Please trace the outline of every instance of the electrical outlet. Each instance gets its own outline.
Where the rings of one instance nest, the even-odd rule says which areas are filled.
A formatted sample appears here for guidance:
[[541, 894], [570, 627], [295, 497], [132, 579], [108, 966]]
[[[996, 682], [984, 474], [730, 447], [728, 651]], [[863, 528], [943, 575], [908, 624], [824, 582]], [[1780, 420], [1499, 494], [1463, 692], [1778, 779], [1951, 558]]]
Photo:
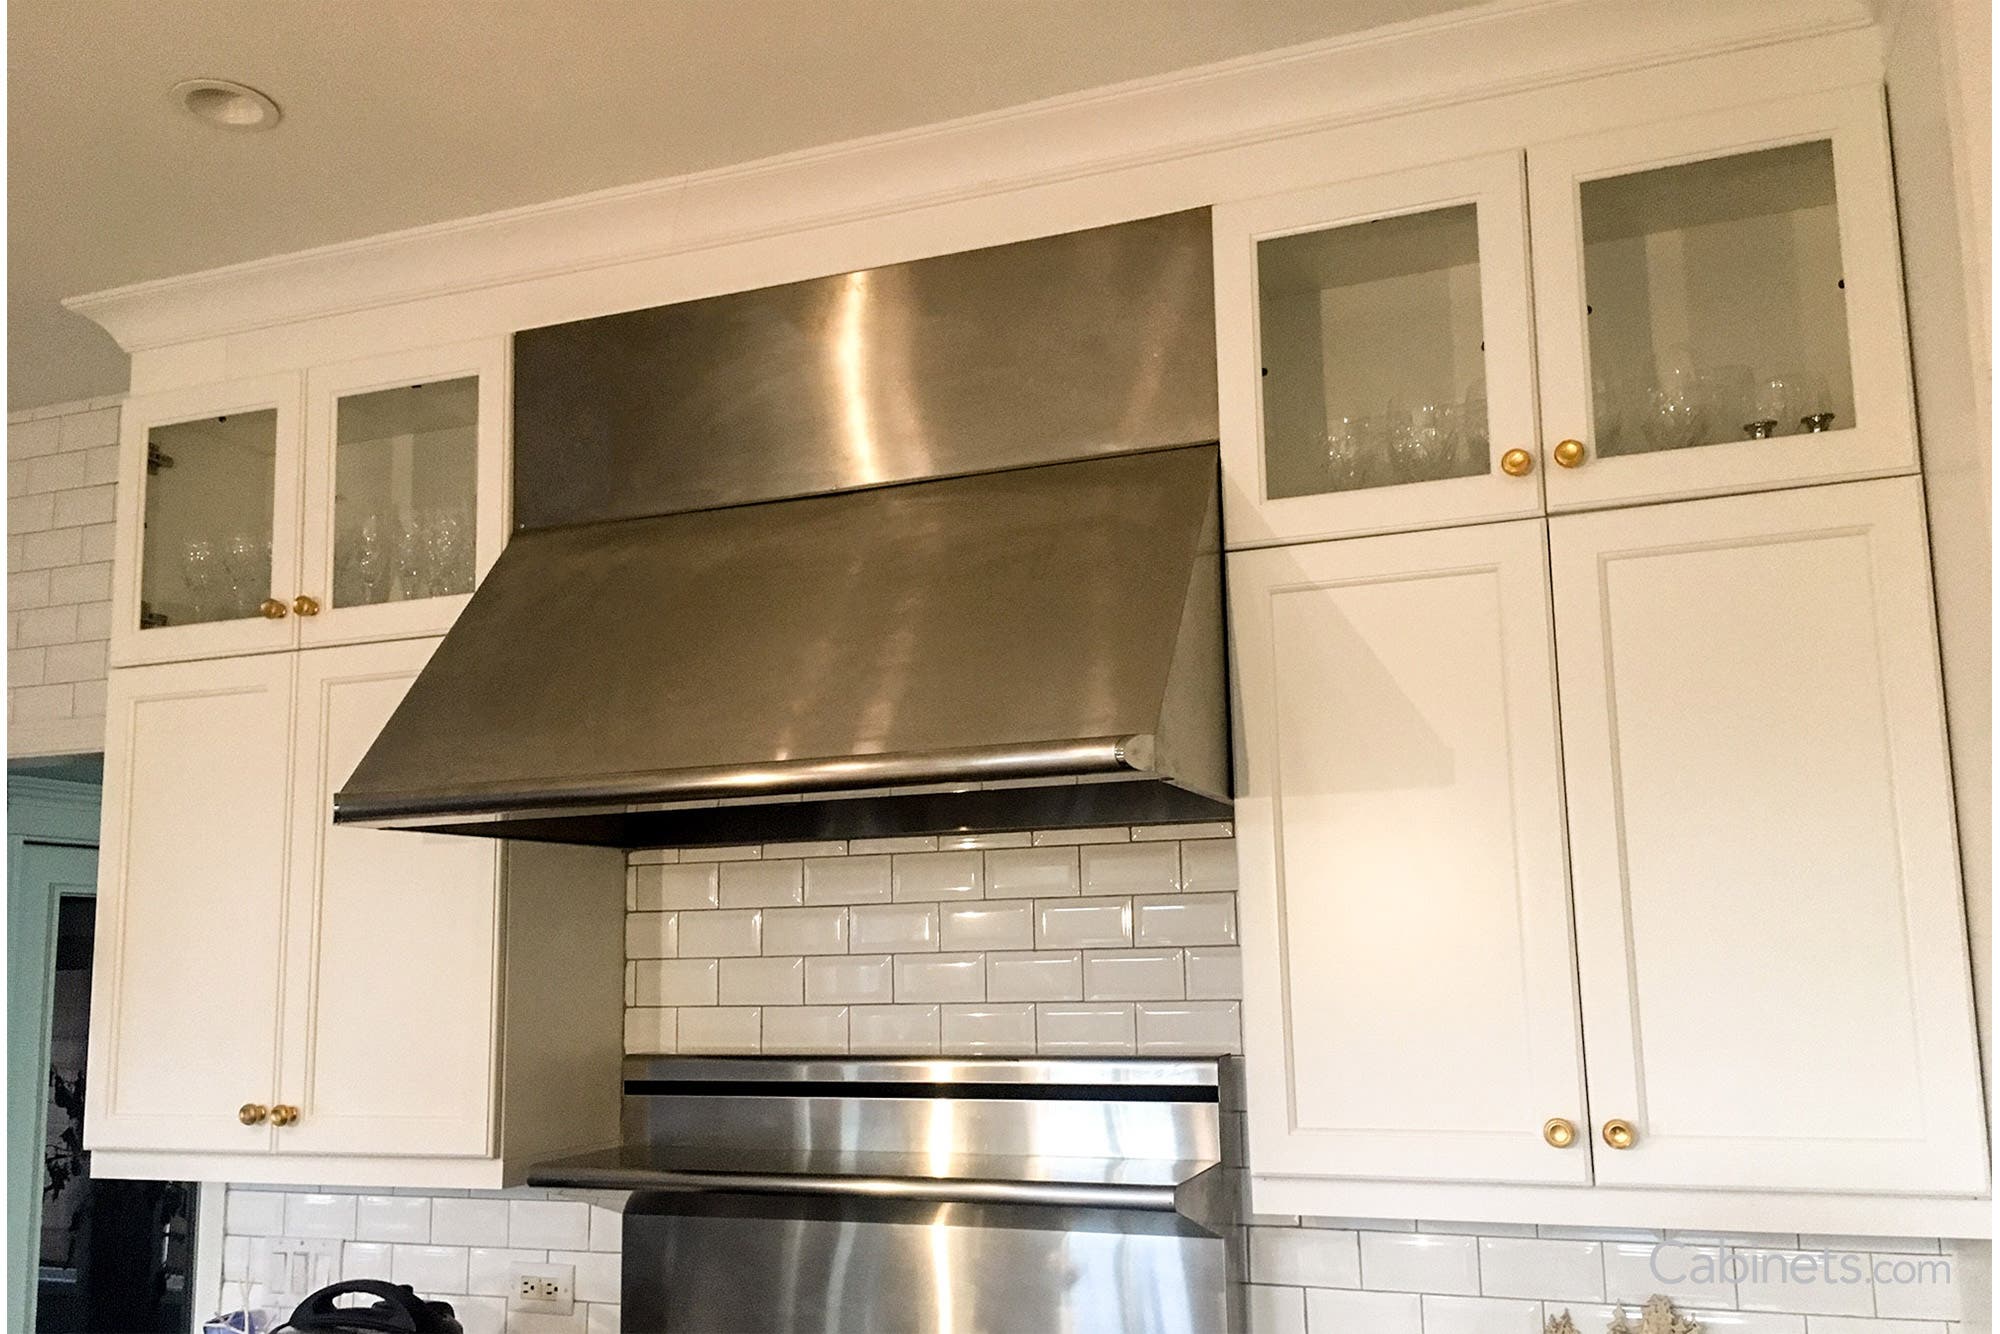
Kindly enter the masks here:
[[539, 1263], [514, 1264], [510, 1271], [511, 1282], [508, 1309], [519, 1312], [558, 1315], [572, 1314], [574, 1303], [574, 1266], [569, 1264]]

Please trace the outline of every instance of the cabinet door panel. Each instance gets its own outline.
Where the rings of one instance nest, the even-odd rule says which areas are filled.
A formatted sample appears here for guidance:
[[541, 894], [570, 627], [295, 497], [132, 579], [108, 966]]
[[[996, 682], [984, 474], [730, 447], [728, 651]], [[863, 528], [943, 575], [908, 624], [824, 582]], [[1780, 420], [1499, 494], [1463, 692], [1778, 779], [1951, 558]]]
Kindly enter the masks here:
[[1508, 152], [1214, 208], [1220, 412], [1228, 540], [1245, 545], [1421, 528], [1541, 512], [1540, 470], [1509, 476], [1500, 465], [1509, 450], [1534, 451], [1536, 427], [1522, 158]]
[[311, 962], [287, 980], [282, 1101], [300, 1107], [300, 1120], [278, 1132], [281, 1152], [486, 1155], [490, 1151], [497, 966], [497, 844], [480, 839], [332, 826], [332, 799], [392, 713], [438, 641], [418, 640], [302, 652], [299, 656], [298, 739], [294, 772], [292, 953]]
[[1552, 520], [1563, 725], [1591, 1101], [1599, 1117], [1631, 1120], [1639, 1135], [1631, 1150], [1597, 1152], [1599, 1181], [1628, 1185], [1973, 1193], [1986, 1179], [1966, 955], [1919, 484], [1899, 479]]
[[1915, 471], [1917, 460], [1894, 204], [1881, 91], [1864, 87], [1629, 128], [1531, 148], [1527, 155], [1544, 446], [1571, 439], [1583, 445], [1582, 458], [1548, 469], [1545, 488], [1551, 512]]
[[238, 1123], [241, 1104], [274, 1102], [285, 890], [292, 662], [280, 654], [113, 671], [108, 689], [104, 816], [86, 1123], [91, 1148], [259, 1152], [269, 1147], [270, 1129]]
[[1230, 574], [1245, 764], [1237, 803], [1253, 1168], [1262, 1173], [1582, 1184], [1591, 1175], [1588, 1147], [1550, 1148], [1542, 1131], [1550, 1117], [1585, 1124], [1564, 852], [1544, 531], [1540, 520], [1232, 554]]

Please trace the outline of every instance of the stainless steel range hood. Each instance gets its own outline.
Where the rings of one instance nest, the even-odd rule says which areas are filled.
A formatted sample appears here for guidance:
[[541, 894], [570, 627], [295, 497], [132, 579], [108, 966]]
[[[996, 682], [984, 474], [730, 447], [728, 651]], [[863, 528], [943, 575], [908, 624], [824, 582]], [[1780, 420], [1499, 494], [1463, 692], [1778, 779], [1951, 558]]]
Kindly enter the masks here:
[[[517, 339], [516, 478], [590, 477], [515, 503], [547, 524], [518, 532], [335, 801], [336, 822], [633, 848], [1227, 818], [1229, 797], [1212, 335], [1204, 213], [882, 270], [532, 333]], [[800, 395], [847, 394], [849, 416], [795, 408], [792, 424], [819, 422], [819, 439], [784, 430], [784, 397], [761, 399], [763, 414], [690, 410], [717, 386], [754, 376], [747, 360]], [[853, 363], [932, 332], [958, 347], [922, 385], [848, 378]], [[1088, 411], [1059, 409], [1044, 390], [1077, 391], [1076, 357], [1088, 348], [1101, 383]], [[647, 345], [682, 391], [632, 390]], [[870, 470], [854, 474], [853, 413], [875, 412]], [[991, 448], [993, 429], [934, 435], [939, 423], [1009, 417], [1008, 449]], [[1013, 294], [1005, 307], [965, 301], [980, 289]], [[731, 331], [691, 352], [690, 329]], [[551, 407], [555, 399], [598, 402], [595, 413]], [[1039, 338], [1022, 337], [1023, 311], [1040, 320]], [[859, 488], [769, 501], [832, 484]], [[846, 293], [869, 291], [857, 317]], [[975, 370], [952, 384], [952, 360]]]

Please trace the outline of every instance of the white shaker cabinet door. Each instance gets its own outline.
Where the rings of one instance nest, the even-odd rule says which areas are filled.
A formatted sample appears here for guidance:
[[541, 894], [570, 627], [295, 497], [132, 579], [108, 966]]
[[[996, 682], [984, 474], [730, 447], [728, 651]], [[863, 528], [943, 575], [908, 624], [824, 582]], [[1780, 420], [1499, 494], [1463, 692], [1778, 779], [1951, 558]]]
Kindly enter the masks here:
[[306, 651], [300, 653], [292, 851], [292, 955], [311, 960], [285, 984], [285, 1057], [277, 1102], [298, 1109], [298, 1119], [277, 1132], [278, 1150], [286, 1153], [484, 1155], [492, 1151], [498, 947], [498, 841], [332, 825], [332, 798], [373, 742], [439, 641], [426, 639]]
[[273, 1133], [259, 1113], [243, 1124], [238, 1109], [274, 1102], [283, 947], [292, 671], [291, 655], [270, 654], [112, 671], [108, 688], [105, 783], [86, 1121], [89, 1148], [265, 1152]]
[[[1580, 1184], [1590, 1179], [1564, 849], [1544, 525], [1523, 522], [1236, 553], [1228, 558], [1244, 759], [1235, 811], [1241, 860], [1251, 1164], [1258, 1174]], [[1550, 1119], [1572, 1122], [1577, 1140], [1560, 1149], [1544, 1137]]]
[[1596, 1148], [1597, 1181], [1615, 1185], [1977, 1194], [1988, 1176], [1920, 487], [1913, 477], [1552, 519], [1564, 745], [1591, 1104], [1599, 1120], [1630, 1124], [1629, 1148]]

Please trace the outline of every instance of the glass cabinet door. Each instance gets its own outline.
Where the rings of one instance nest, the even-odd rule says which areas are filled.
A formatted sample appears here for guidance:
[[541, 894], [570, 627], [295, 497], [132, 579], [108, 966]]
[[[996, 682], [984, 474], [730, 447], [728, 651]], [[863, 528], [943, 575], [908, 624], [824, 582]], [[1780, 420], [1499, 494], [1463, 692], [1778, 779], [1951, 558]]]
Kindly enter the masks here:
[[304, 585], [317, 607], [302, 621], [301, 634], [307, 644], [432, 632], [447, 628], [498, 547], [505, 342], [496, 340], [384, 357], [314, 373], [309, 383]]
[[284, 648], [293, 642], [289, 589], [296, 567], [298, 464], [297, 376], [280, 377], [133, 399], [125, 407], [112, 657], [120, 665]]
[[1230, 538], [1236, 544], [1423, 526], [1538, 512], [1541, 500], [1534, 469], [1523, 198], [1519, 157], [1500, 155], [1215, 209], [1224, 449], [1231, 485]]
[[[1550, 503], [1560, 506], [1751, 488], [1914, 466], [1901, 338], [1900, 291], [1878, 105], [1846, 95], [1598, 136], [1530, 152], [1547, 437], [1551, 444]], [[1735, 151], [1721, 151], [1733, 130], [1761, 137]]]

